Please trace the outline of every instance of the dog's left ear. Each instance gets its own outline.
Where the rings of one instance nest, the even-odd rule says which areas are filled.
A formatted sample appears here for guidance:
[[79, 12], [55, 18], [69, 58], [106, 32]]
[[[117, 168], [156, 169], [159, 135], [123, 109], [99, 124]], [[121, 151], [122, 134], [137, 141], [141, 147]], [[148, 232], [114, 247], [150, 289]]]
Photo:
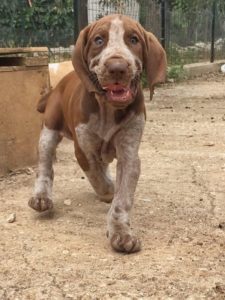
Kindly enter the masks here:
[[151, 33], [144, 30], [144, 40], [145, 42], [143, 55], [144, 59], [144, 67], [146, 72], [150, 90], [150, 98], [152, 99], [154, 92], [154, 87], [157, 83], [161, 83], [165, 81], [166, 77], [167, 63], [166, 55], [165, 51], [156, 37]]
[[97, 92], [98, 90], [91, 78], [93, 76], [89, 70], [88, 66], [87, 57], [87, 52], [88, 36], [90, 31], [93, 25], [89, 25], [82, 30], [79, 35], [75, 45], [72, 57], [72, 63], [74, 67], [77, 74], [89, 92]]

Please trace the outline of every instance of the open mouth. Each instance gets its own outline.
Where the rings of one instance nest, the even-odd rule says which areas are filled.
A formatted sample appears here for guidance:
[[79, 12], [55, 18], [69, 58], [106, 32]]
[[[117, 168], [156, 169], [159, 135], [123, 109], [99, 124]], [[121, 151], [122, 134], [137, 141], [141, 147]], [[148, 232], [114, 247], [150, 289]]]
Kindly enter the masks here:
[[118, 103], [122, 103], [130, 101], [133, 98], [134, 94], [131, 88], [130, 87], [126, 87], [122, 85], [118, 84], [111, 84], [109, 85], [103, 87], [103, 88], [106, 92], [107, 99], [110, 101], [116, 102]]

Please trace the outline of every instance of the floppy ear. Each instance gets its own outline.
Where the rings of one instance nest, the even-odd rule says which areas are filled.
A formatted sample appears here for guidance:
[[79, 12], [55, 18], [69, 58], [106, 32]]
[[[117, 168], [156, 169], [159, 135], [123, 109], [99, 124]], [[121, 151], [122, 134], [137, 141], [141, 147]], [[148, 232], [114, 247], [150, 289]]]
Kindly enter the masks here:
[[79, 35], [75, 45], [72, 57], [72, 63], [74, 67], [76, 72], [85, 86], [89, 92], [98, 92], [97, 88], [93, 82], [94, 80], [93, 75], [89, 70], [87, 60], [87, 51], [88, 35], [90, 31], [92, 26], [90, 25], [89, 25], [82, 30]]
[[144, 67], [146, 71], [150, 90], [150, 99], [152, 99], [154, 92], [154, 86], [158, 83], [164, 82], [166, 78], [166, 74], [167, 64], [166, 55], [165, 51], [156, 37], [151, 33], [144, 30], [144, 36], [145, 44], [143, 56], [144, 56]]

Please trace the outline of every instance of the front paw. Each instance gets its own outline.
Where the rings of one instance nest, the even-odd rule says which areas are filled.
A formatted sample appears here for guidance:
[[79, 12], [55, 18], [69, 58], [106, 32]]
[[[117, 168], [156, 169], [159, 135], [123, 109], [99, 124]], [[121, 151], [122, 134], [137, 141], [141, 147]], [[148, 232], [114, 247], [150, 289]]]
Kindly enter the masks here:
[[119, 252], [132, 253], [137, 252], [141, 250], [141, 241], [135, 236], [129, 233], [130, 234], [126, 233], [115, 232], [110, 238], [110, 242], [113, 249]]
[[100, 200], [101, 201], [107, 203], [111, 203], [114, 195], [113, 193], [108, 193], [110, 194], [98, 195], [98, 196]]
[[53, 207], [53, 203], [51, 199], [50, 199], [45, 195], [37, 195], [33, 197], [28, 201], [28, 205], [35, 210], [39, 212], [43, 212], [47, 210], [51, 210]]

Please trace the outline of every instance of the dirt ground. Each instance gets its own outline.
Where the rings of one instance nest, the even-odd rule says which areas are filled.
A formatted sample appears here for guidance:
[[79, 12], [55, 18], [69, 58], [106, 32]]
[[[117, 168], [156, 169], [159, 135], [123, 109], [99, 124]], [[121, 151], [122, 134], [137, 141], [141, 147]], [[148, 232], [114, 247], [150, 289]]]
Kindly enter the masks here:
[[[53, 213], [40, 215], [29, 208], [27, 202], [32, 192], [36, 169], [29, 168], [0, 179], [1, 210], [0, 215], [0, 256], [1, 260], [0, 273], [0, 299], [22, 300], [27, 299], [43, 300], [84, 299], [225, 299], [225, 84], [225, 77], [221, 75], [203, 78], [182, 83], [166, 85], [158, 90], [151, 104], [146, 91], [147, 121], [140, 152], [142, 163], [142, 171], [137, 189], [133, 211], [132, 226], [142, 240], [143, 248], [141, 252], [130, 255], [126, 255], [113, 252], [106, 237], [106, 215], [110, 205], [100, 202], [96, 197], [73, 156], [73, 144], [66, 140], [59, 146], [55, 168], [55, 183], [54, 188], [55, 208]], [[11, 213], [16, 213], [16, 221], [8, 224], [7, 219]], [[115, 163], [111, 169], [114, 174]]]

